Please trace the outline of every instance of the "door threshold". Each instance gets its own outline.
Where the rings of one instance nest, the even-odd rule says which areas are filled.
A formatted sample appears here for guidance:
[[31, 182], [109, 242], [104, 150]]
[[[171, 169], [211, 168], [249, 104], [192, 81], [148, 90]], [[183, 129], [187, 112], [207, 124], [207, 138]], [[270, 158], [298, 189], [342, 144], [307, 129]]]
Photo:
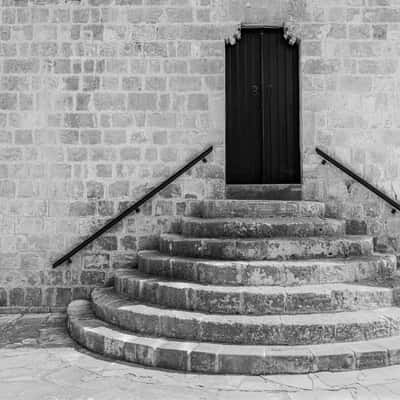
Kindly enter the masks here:
[[248, 185], [236, 184], [230, 184], [226, 185], [225, 196], [227, 199], [248, 200], [291, 200], [295, 201], [302, 200], [302, 184], [252, 184]]

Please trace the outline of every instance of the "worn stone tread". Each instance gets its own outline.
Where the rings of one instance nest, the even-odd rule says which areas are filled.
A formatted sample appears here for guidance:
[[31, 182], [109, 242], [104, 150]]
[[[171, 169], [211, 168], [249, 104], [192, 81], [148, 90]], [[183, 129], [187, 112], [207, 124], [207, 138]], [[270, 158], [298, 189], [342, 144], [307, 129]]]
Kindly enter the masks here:
[[341, 257], [367, 255], [371, 255], [373, 251], [373, 238], [368, 236], [314, 237], [301, 238], [283, 237], [277, 238], [229, 239], [195, 238], [172, 234], [162, 234], [160, 240], [160, 251], [173, 256], [179, 256], [199, 258], [210, 258], [234, 260], [274, 260], [318, 258]]
[[152, 250], [138, 252], [138, 267], [141, 272], [171, 279], [181, 280], [206, 284], [251, 286], [276, 285], [284, 286], [329, 283], [354, 282], [365, 280], [378, 280], [389, 279], [396, 270], [396, 256], [386, 254], [374, 254], [370, 256], [361, 257], [297, 260], [232, 261], [190, 258], [171, 256]]
[[368, 340], [381, 337], [386, 337], [400, 334], [400, 308], [392, 307], [350, 312], [285, 315], [230, 315], [201, 313], [192, 311], [175, 310], [153, 305], [148, 305], [133, 301], [115, 292], [113, 288], [94, 289], [92, 293], [92, 299], [95, 313], [99, 318], [134, 332], [156, 336], [162, 336], [179, 339], [237, 344], [293, 345], [316, 344]]
[[320, 217], [325, 215], [325, 204], [320, 202], [308, 201], [254, 200], [230, 200], [222, 199], [220, 200], [193, 200], [188, 202], [186, 211], [186, 215], [205, 218], [236, 217], [260, 218], [271, 217]]
[[222, 314], [265, 315], [296, 314], [350, 311], [388, 307], [393, 306], [393, 289], [380, 286], [355, 284], [347, 284], [341, 283], [285, 287], [279, 286], [260, 286], [250, 287], [207, 285], [161, 279], [132, 270], [118, 273], [115, 278], [114, 285], [116, 292], [125, 295], [131, 299], [152, 304], [159, 304], [170, 308]]
[[138, 267], [141, 272], [171, 279], [181, 280], [206, 284], [251, 286], [276, 285], [284, 286], [329, 283], [354, 282], [365, 280], [381, 280], [390, 278], [396, 269], [396, 256], [386, 254], [374, 254], [370, 256], [360, 257], [299, 260], [247, 261], [226, 261], [206, 259], [201, 259], [170, 256], [153, 250], [146, 250], [138, 253]]
[[252, 375], [293, 373], [298, 374], [322, 371], [342, 371], [393, 365], [400, 362], [400, 337], [395, 337], [380, 339], [374, 339], [367, 342], [335, 343], [319, 345], [297, 346], [286, 346], [228, 345], [212, 343], [202, 343], [144, 336], [129, 332], [96, 318], [91, 309], [90, 302], [83, 300], [75, 300], [68, 308], [68, 328], [72, 337], [83, 346], [97, 353], [118, 359], [154, 367], [213, 374], [247, 374]]
[[342, 220], [313, 217], [290, 218], [286, 217], [256, 218], [219, 218], [209, 219], [189, 217], [184, 217], [181, 223], [181, 231], [184, 236], [192, 237], [219, 238], [236, 238], [287, 237], [327, 236], [344, 235], [346, 228], [346, 222]]

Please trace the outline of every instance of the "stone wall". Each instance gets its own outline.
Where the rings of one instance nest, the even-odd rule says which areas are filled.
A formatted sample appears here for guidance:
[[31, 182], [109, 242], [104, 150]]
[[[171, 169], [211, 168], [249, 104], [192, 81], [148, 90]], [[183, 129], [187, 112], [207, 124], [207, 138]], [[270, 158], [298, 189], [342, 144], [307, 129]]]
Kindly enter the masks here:
[[[106, 281], [114, 268], [135, 263], [137, 249], [156, 247], [158, 234], [169, 229], [172, 221], [183, 212], [185, 199], [224, 196], [224, 69], [225, 39], [233, 34], [241, 22], [280, 26], [292, 16], [301, 44], [302, 118], [302, 141], [305, 197], [328, 201], [330, 214], [348, 218], [350, 231], [373, 233], [382, 247], [397, 247], [399, 221], [381, 202], [329, 166], [321, 167], [313, 147], [320, 145], [393, 196], [400, 189], [398, 151], [400, 136], [397, 132], [400, 123], [398, 70], [400, 26], [400, 2], [396, 0], [300, 0], [292, 2], [272, 0], [0, 0], [0, 309], [9, 311], [27, 307], [33, 311], [61, 309], [73, 298], [86, 297], [91, 288]], [[51, 263], [80, 240], [177, 169], [211, 143], [217, 146], [208, 163], [200, 165], [167, 189], [151, 203], [100, 239], [90, 248], [73, 258], [73, 264], [52, 271]]]
[[400, 250], [400, 219], [390, 213], [391, 209], [374, 195], [330, 166], [321, 166], [314, 150], [316, 144], [343, 162], [370, 182], [396, 199], [400, 193], [399, 166], [400, 143], [399, 84], [400, 1], [396, 0], [342, 0], [338, 1], [298, 1], [294, 11], [299, 33], [302, 38], [302, 98], [304, 177], [306, 197], [327, 201], [331, 215], [347, 218], [349, 233], [367, 233], [376, 236], [378, 250]]

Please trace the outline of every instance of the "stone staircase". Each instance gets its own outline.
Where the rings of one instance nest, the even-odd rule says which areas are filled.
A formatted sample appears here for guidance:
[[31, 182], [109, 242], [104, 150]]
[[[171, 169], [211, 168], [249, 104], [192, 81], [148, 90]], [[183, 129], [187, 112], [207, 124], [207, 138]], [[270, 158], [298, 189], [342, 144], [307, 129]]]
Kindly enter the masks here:
[[395, 290], [385, 283], [396, 269], [396, 259], [393, 255], [374, 254], [372, 237], [345, 235], [345, 221], [325, 218], [324, 203], [296, 201], [205, 200], [189, 202], [178, 233], [161, 235], [159, 251], [144, 251], [139, 253], [139, 270], [119, 270], [115, 278], [114, 287], [93, 290], [91, 302], [80, 300], [72, 302], [68, 309], [68, 328], [73, 338], [88, 349], [114, 358], [156, 367], [206, 373], [253, 374], [302, 373], [321, 371], [333, 371], [375, 367], [400, 363], [400, 309], [396, 305]]

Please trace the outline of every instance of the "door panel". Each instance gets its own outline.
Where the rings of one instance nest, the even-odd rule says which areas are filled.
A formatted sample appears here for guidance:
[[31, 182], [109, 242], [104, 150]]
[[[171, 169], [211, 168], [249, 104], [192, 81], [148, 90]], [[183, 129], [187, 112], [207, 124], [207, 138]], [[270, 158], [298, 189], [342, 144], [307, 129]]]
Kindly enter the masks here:
[[283, 37], [282, 29], [248, 29], [242, 31], [242, 39], [234, 46], [227, 46], [226, 104], [227, 118], [226, 144], [227, 184], [267, 184], [300, 183], [299, 105], [298, 47], [289, 45]]
[[260, 134], [261, 128], [261, 95], [260, 76], [261, 70], [260, 37], [257, 32], [249, 32], [234, 46], [227, 46], [227, 77], [226, 81], [227, 107], [229, 118], [227, 118], [227, 138], [226, 145], [228, 150], [227, 165], [227, 182], [242, 183], [258, 183], [261, 175], [262, 156], [261, 145], [262, 138]]

